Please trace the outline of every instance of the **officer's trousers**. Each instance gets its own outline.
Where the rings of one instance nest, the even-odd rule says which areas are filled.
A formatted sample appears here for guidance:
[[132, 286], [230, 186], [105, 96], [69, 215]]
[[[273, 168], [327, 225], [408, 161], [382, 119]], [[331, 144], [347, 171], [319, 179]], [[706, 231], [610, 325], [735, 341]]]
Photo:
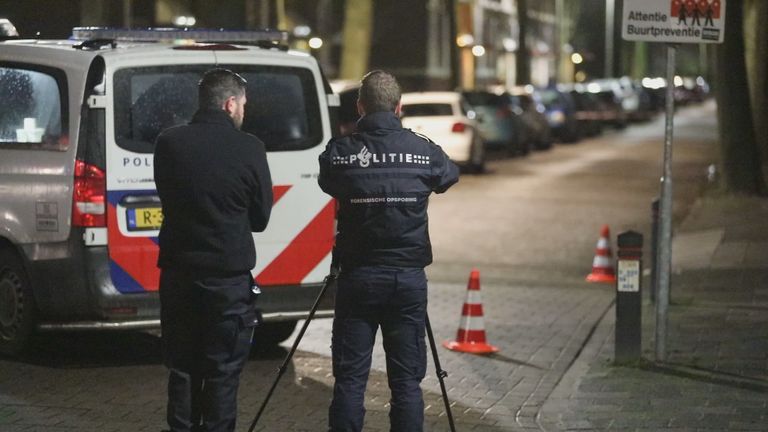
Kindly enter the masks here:
[[424, 405], [420, 384], [425, 375], [426, 367], [425, 322], [427, 302], [427, 281], [423, 268], [361, 267], [350, 270], [342, 270], [338, 280], [332, 343], [333, 372], [335, 377], [333, 400], [329, 409], [329, 430], [334, 432], [361, 431], [365, 412], [364, 405], [364, 395], [371, 364], [371, 356], [377, 330], [381, 326], [386, 359], [388, 381], [391, 392], [390, 422], [392, 431], [401, 432], [422, 431]]
[[165, 364], [169, 368], [167, 422], [173, 432], [234, 432], [236, 420], [236, 400], [240, 374], [249, 354], [255, 316], [251, 287], [252, 281], [250, 273], [234, 275], [197, 275], [175, 270], [163, 269], [160, 282], [161, 322]]

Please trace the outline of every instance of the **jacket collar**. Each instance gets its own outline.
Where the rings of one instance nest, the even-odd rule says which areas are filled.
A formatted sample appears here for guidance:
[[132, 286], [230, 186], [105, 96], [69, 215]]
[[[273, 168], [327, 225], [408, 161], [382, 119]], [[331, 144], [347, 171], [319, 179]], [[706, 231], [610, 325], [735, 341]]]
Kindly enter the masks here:
[[396, 116], [394, 112], [390, 112], [376, 112], [366, 115], [359, 120], [357, 124], [357, 130], [360, 132], [367, 131], [371, 131], [379, 129], [401, 129], [402, 125], [400, 119]]
[[235, 127], [233, 119], [224, 111], [220, 109], [203, 108], [198, 110], [194, 115], [190, 123], [203, 123], [227, 125], [234, 128]]

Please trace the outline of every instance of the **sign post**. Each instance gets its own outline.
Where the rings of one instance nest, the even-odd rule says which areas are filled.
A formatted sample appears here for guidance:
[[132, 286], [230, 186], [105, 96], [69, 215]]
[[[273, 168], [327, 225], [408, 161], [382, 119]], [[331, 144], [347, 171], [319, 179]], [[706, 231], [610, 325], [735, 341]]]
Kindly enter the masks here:
[[666, 91], [666, 113], [663, 170], [661, 181], [660, 218], [658, 237], [657, 263], [659, 268], [655, 273], [657, 279], [654, 284], [658, 291], [656, 295], [656, 324], [655, 355], [656, 361], [662, 362], [666, 360], [667, 315], [669, 302], [671, 261], [672, 213], [672, 161], [676, 43], [722, 43], [724, 36], [725, 10], [726, 0], [624, 0], [622, 27], [622, 38], [629, 41], [661, 42], [667, 44]]

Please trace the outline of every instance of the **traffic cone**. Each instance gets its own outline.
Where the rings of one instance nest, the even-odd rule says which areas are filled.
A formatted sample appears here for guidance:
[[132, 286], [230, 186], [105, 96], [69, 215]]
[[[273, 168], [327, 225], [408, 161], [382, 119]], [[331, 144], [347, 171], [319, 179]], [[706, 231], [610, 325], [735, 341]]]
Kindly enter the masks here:
[[601, 234], [596, 246], [596, 253], [593, 261], [592, 272], [585, 278], [589, 282], [612, 283], [617, 282], [613, 265], [613, 258], [610, 243], [610, 233], [608, 225], [602, 225]]
[[486, 335], [484, 327], [482, 303], [480, 293], [479, 271], [476, 269], [472, 269], [468, 283], [466, 299], [462, 309], [462, 315], [460, 325], [457, 334], [456, 341], [446, 341], [442, 343], [448, 349], [461, 352], [477, 354], [487, 354], [497, 352], [498, 348], [487, 343], [486, 340]]

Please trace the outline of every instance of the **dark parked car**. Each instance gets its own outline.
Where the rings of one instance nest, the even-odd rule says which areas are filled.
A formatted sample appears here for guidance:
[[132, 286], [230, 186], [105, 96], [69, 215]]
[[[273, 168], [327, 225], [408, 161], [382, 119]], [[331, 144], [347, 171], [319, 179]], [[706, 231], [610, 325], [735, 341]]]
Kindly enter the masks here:
[[551, 130], [545, 114], [546, 110], [539, 94], [530, 84], [526, 86], [517, 86], [510, 89], [510, 94], [516, 98], [516, 102], [522, 110], [521, 116], [526, 125], [531, 132], [531, 141], [534, 149], [547, 149], [552, 147], [553, 140]]
[[463, 91], [462, 95], [477, 114], [478, 130], [486, 148], [497, 150], [505, 150], [512, 154], [526, 154], [529, 150], [527, 136], [523, 131], [524, 125], [521, 116], [522, 110], [515, 107], [508, 98], [501, 94], [477, 90], [475, 91]]
[[586, 90], [595, 95], [602, 115], [602, 122], [619, 129], [626, 127], [628, 122], [627, 115], [623, 105], [623, 93], [620, 86], [612, 81], [606, 82], [591, 82], [586, 85]]
[[581, 133], [576, 116], [576, 111], [575, 102], [571, 94], [556, 87], [548, 87], [539, 90], [542, 102], [545, 107], [545, 113], [551, 130], [555, 137], [564, 142], [575, 142], [580, 139]]
[[570, 95], [574, 103], [574, 117], [576, 120], [580, 135], [589, 137], [597, 135], [602, 132], [602, 125], [603, 113], [596, 95], [587, 91], [584, 85], [580, 84], [562, 84], [559, 86], [561, 91], [566, 92]]
[[676, 103], [683, 105], [691, 103], [699, 103], [704, 101], [709, 95], [709, 86], [703, 77], [685, 77], [675, 76], [675, 88], [674, 93]]

